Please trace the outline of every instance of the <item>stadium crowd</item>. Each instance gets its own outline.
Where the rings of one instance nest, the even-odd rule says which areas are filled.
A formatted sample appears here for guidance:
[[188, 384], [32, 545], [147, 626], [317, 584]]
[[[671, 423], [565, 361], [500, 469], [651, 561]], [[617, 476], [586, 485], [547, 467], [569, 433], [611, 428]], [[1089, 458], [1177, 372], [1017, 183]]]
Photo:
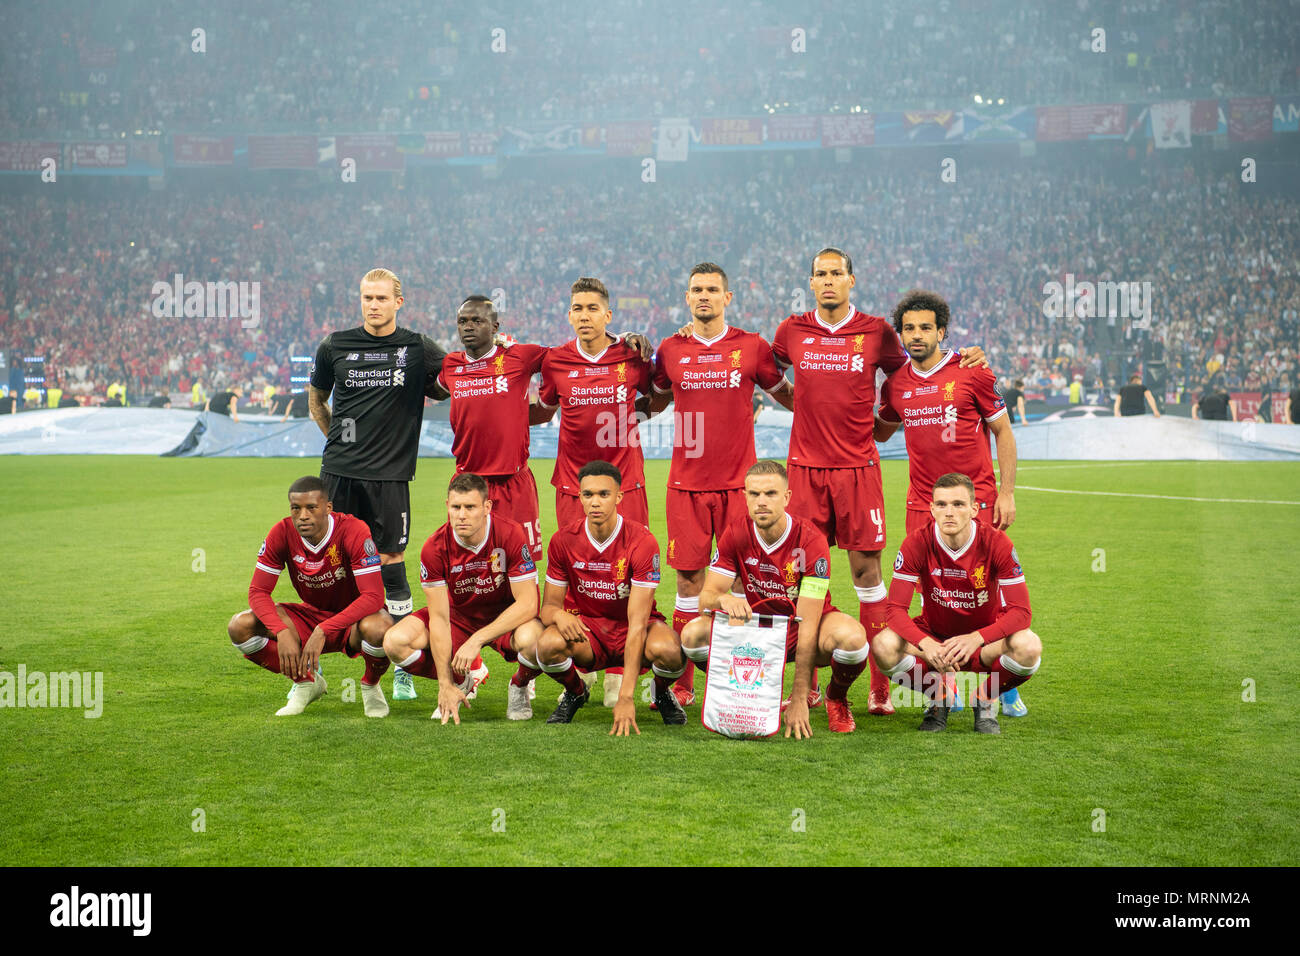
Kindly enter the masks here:
[[[976, 0], [941, 0], [922, 9], [901, 0], [879, 0], [851, 5], [815, 0], [785, 7], [749, 0], [726, 0], [709, 8], [708, 29], [701, 31], [697, 6], [677, 0], [642, 0], [610, 6], [593, 0], [427, 6], [392, 0], [363, 4], [210, 0], [198, 8], [184, 0], [103, 4], [90, 0], [55, 0], [0, 35], [6, 82], [0, 90], [0, 131], [19, 133], [75, 131], [115, 134], [121, 130], [472, 130], [533, 121], [592, 121], [866, 109], [947, 108], [1003, 98], [1008, 105], [1295, 92], [1300, 85], [1300, 20], [1283, 4], [1267, 4], [1250, 16], [1229, 0], [1078, 0], [1074, 4], [1005, 6]], [[1094, 28], [1106, 29], [1106, 53], [1092, 53]], [[195, 50], [194, 29], [203, 29], [202, 50]]]
[[[136, 401], [158, 392], [187, 392], [199, 380], [208, 392], [242, 383], [256, 396], [267, 384], [288, 388], [291, 355], [311, 355], [322, 334], [357, 320], [356, 286], [362, 272], [379, 263], [395, 270], [405, 283], [401, 322], [458, 349], [452, 318], [463, 296], [480, 291], [497, 299], [504, 329], [525, 340], [556, 344], [572, 336], [565, 315], [569, 284], [580, 275], [598, 275], [611, 290], [616, 327], [646, 330], [656, 342], [684, 323], [684, 277], [695, 260], [723, 262], [736, 295], [729, 321], [770, 336], [785, 315], [811, 307], [806, 281], [810, 254], [829, 243], [850, 251], [858, 280], [852, 299], [862, 310], [887, 315], [907, 287], [931, 287], [953, 303], [952, 341], [983, 344], [998, 374], [1025, 380], [1027, 392], [1061, 394], [1077, 376], [1111, 387], [1146, 360], [1164, 359], [1170, 375], [1166, 395], [1197, 391], [1210, 376], [1227, 388], [1293, 387], [1300, 370], [1300, 210], [1293, 199], [1257, 198], [1231, 179], [1187, 168], [1151, 168], [1127, 182], [1088, 166], [1025, 161], [1013, 176], [999, 162], [965, 163], [960, 187], [909, 171], [906, 156], [869, 170], [825, 163], [814, 177], [781, 163], [755, 162], [744, 172], [699, 169], [653, 184], [628, 184], [626, 171], [599, 164], [565, 175], [528, 169], [492, 182], [465, 173], [401, 190], [321, 187], [282, 193], [173, 190], [112, 197], [0, 197], [0, 214], [11, 227], [0, 240], [0, 350], [44, 357], [47, 381], [84, 400], [100, 400], [111, 382], [123, 382]], [[1150, 331], [1134, 329], [1131, 318], [1045, 316], [1046, 284], [1069, 274], [1080, 280], [1151, 281]], [[155, 314], [153, 287], [178, 273], [188, 281], [258, 282], [261, 296], [256, 327], [244, 328], [239, 318], [180, 318]]]

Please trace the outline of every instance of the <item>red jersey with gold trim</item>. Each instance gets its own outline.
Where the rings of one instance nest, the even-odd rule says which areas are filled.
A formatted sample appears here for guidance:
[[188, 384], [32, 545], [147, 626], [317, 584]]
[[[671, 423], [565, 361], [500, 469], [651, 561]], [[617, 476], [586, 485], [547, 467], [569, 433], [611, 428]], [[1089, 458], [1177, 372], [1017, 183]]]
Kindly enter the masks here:
[[516, 600], [510, 584], [526, 581], [537, 582], [537, 571], [524, 529], [518, 522], [489, 514], [484, 538], [476, 548], [469, 548], [457, 537], [450, 523], [445, 524], [426, 540], [420, 552], [420, 579], [422, 587], [446, 587], [450, 612], [453, 617], [470, 625], [467, 629], [473, 631], [490, 623]]
[[546, 407], [560, 407], [560, 427], [556, 463], [551, 482], [559, 490], [574, 497], [579, 494], [578, 470], [592, 460], [605, 460], [617, 466], [622, 476], [622, 491], [644, 487], [644, 465], [635, 403], [638, 393], [650, 393], [652, 364], [642, 359], [637, 349], [617, 340], [593, 357], [583, 352], [576, 339], [550, 350], [542, 365], [542, 383], [538, 398]]
[[756, 461], [753, 422], [753, 391], [755, 384], [768, 392], [781, 386], [782, 377], [774, 359], [771, 346], [758, 334], [727, 327], [721, 335], [708, 341], [696, 335], [667, 337], [660, 345], [655, 357], [653, 384], [656, 391], [673, 395], [675, 421], [674, 444], [668, 488], [685, 491], [720, 491], [743, 487], [744, 472]]
[[456, 460], [456, 473], [468, 472], [482, 476], [513, 475], [525, 466], [529, 456], [528, 391], [532, 376], [540, 371], [548, 349], [544, 346], [522, 343], [506, 348], [495, 346], [479, 359], [470, 359], [464, 350], [447, 354], [437, 380], [450, 394], [450, 422], [454, 433], [452, 452]]
[[592, 538], [586, 521], [555, 533], [548, 544], [546, 578], [549, 583], [567, 588], [564, 601], [566, 610], [589, 617], [602, 618], [626, 625], [628, 599], [633, 587], [656, 589], [660, 581], [660, 562], [657, 541], [645, 526], [619, 515], [614, 534], [602, 544]]
[[987, 423], [1007, 414], [1005, 404], [995, 387], [995, 377], [989, 368], [960, 368], [958, 352], [945, 351], [941, 360], [927, 372], [918, 371], [911, 361], [892, 375], [881, 388], [880, 420], [902, 424], [909, 458], [910, 483], [907, 498], [908, 510], [928, 512], [936, 479], [950, 472], [966, 474], [975, 485], [977, 501], [991, 503], [997, 495]]
[[[752, 519], [729, 527], [721, 536], [708, 570], [733, 579], [739, 574], [747, 601], [751, 608], [763, 603], [763, 613], [794, 617], [797, 613], [798, 592], [804, 575], [828, 579], [830, 575], [828, 540], [808, 520], [786, 513], [787, 526], [781, 537], [772, 546], [765, 543]], [[829, 590], [824, 599], [822, 614], [834, 610]]]
[[900, 340], [887, 318], [862, 313], [851, 306], [849, 314], [833, 327], [822, 321], [815, 311], [790, 316], [779, 325], [772, 344], [779, 365], [794, 369], [795, 404], [787, 464], [816, 468], [857, 468], [879, 459], [873, 436], [877, 368], [889, 374], [908, 361]]
[[[383, 607], [385, 594], [380, 573], [380, 558], [366, 522], [345, 513], [335, 512], [328, 516], [326, 534], [318, 544], [312, 545], [299, 534], [291, 518], [286, 517], [273, 526], [261, 545], [249, 589], [250, 608], [273, 636], [285, 627], [276, 611], [272, 594], [284, 567], [290, 568], [290, 582], [303, 602], [320, 610], [338, 612], [321, 625], [327, 634], [339, 632]], [[305, 642], [309, 635], [300, 635]]]

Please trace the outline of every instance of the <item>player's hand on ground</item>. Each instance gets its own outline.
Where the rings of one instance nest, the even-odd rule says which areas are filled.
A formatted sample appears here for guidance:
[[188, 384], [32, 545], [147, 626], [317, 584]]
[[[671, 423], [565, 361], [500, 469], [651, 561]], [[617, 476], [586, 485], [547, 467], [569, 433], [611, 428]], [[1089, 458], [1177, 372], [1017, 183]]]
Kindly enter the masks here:
[[994, 526], [999, 530], [1005, 531], [1014, 521], [1016, 516], [1014, 492], [999, 492], [994, 504], [992, 519]]
[[460, 722], [459, 708], [462, 704], [469, 710], [471, 705], [459, 687], [449, 682], [444, 685], [439, 681], [438, 706], [441, 712], [441, 724], [445, 726], [451, 719], [457, 726]]
[[983, 645], [983, 640], [976, 633], [970, 633], [951, 638], [944, 642], [944, 648], [947, 653], [947, 660], [955, 669], [964, 666]]
[[643, 361], [649, 362], [653, 357], [654, 353], [654, 349], [648, 338], [643, 334], [639, 332], [630, 332], [622, 334], [621, 338], [626, 344], [636, 349], [639, 353]]
[[277, 646], [281, 674], [291, 680], [297, 680], [298, 674], [300, 648], [297, 638], [288, 628], [277, 634]]
[[981, 346], [969, 346], [959, 350], [959, 366], [964, 368], [971, 367], [990, 367], [984, 351]]
[[586, 642], [586, 634], [590, 632], [588, 628], [577, 615], [561, 611], [556, 614], [554, 624], [568, 644]]
[[807, 693], [801, 694], [796, 691], [792, 693], [791, 701], [783, 713], [783, 719], [785, 723], [785, 737], [789, 738], [793, 735], [795, 740], [811, 738], [812, 734], [807, 703]]
[[473, 669], [473, 663], [481, 648], [473, 635], [456, 652], [451, 661], [452, 670], [460, 674], [469, 674]]
[[615, 736], [630, 736], [629, 730], [641, 735], [635, 719], [635, 703], [630, 700], [625, 700], [620, 697], [613, 709], [613, 725], [609, 734]]
[[719, 600], [719, 609], [727, 614], [731, 624], [741, 624], [747, 622], [752, 615], [752, 611], [747, 601], [738, 595], [728, 593], [721, 596]]
[[306, 643], [302, 648], [299, 665], [301, 674], [306, 677], [312, 675], [318, 666], [320, 655], [326, 639], [323, 630], [318, 626], [313, 631]]

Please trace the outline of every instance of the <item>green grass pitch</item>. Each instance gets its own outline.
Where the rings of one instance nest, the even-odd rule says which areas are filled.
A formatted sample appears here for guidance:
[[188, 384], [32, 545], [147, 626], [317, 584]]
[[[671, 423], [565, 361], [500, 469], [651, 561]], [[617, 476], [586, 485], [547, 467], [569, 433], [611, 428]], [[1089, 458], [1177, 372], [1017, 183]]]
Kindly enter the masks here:
[[[854, 689], [859, 730], [848, 737], [828, 732], [823, 710], [814, 711], [812, 740], [727, 741], [703, 730], [694, 706], [686, 728], [667, 728], [640, 703], [640, 738], [609, 738], [610, 714], [594, 700], [568, 728], [544, 725], [559, 687], [541, 677], [533, 722], [504, 720], [507, 667], [489, 651], [492, 677], [460, 728], [433, 724], [434, 684], [416, 681], [421, 697], [374, 721], [341, 695], [344, 678], [360, 678], [360, 663], [329, 655], [323, 663], [331, 692], [298, 719], [275, 718], [287, 685], [235, 653], [224, 632], [227, 619], [242, 608], [257, 546], [271, 524], [286, 514], [285, 491], [314, 461], [53, 457], [5, 459], [0, 524], [7, 553], [0, 672], [102, 671], [105, 702], [98, 720], [71, 709], [0, 709], [0, 865], [507, 864], [1290, 865], [1300, 858], [1296, 769], [1300, 728], [1296, 643], [1300, 466], [1289, 463], [1022, 463], [1013, 537], [1026, 570], [1045, 662], [1023, 692], [1030, 716], [1004, 720], [1000, 738], [976, 737], [968, 709], [941, 735], [918, 734], [919, 709], [880, 719], [867, 716], [865, 676]], [[418, 600], [418, 545], [439, 523], [451, 461], [422, 460], [412, 491], [414, 521], [407, 570]], [[906, 463], [887, 462], [888, 569], [901, 539]], [[834, 597], [839, 608], [857, 612], [844, 556], [833, 551]], [[646, 467], [661, 548], [666, 461]], [[546, 533], [554, 529], [549, 461], [535, 461]], [[675, 583], [667, 567], [658, 606], [670, 613]], [[1258, 499], [1292, 504], [1181, 499]]]

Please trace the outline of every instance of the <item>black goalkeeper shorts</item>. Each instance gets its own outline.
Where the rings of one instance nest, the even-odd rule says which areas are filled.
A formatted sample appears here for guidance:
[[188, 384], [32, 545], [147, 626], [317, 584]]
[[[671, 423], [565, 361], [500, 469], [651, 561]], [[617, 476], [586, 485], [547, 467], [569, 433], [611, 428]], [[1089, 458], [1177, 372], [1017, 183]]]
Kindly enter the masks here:
[[320, 477], [326, 486], [334, 511], [350, 514], [366, 522], [370, 529], [373, 540], [381, 553], [393, 554], [405, 551], [409, 533], [410, 517], [409, 483], [404, 481], [388, 481], [363, 479], [341, 476], [322, 471]]

